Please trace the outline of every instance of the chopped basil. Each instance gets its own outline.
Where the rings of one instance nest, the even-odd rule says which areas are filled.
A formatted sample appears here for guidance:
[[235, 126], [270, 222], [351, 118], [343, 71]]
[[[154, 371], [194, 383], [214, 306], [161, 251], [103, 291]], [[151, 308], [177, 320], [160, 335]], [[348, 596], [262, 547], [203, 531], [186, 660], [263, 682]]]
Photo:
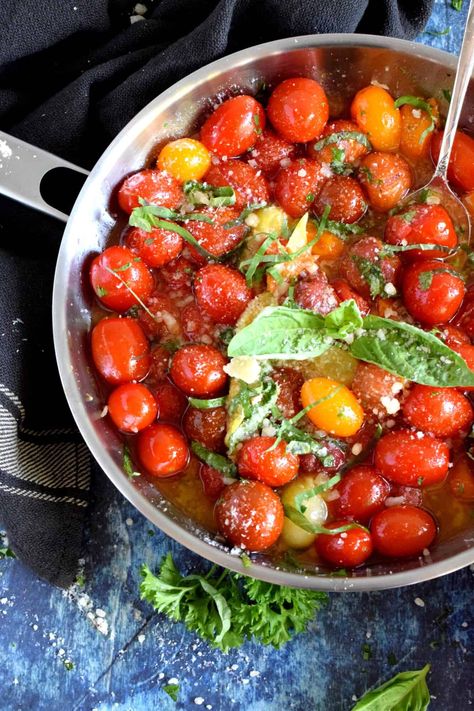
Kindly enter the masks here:
[[236, 201], [236, 197], [234, 189], [230, 186], [215, 187], [204, 182], [189, 180], [184, 183], [183, 190], [187, 197], [187, 200], [193, 205], [205, 205], [215, 208], [234, 205]]
[[371, 170], [366, 166], [362, 166], [361, 168], [360, 166], [359, 172], [363, 174], [365, 177], [368, 183], [372, 185], [381, 185], [383, 184], [383, 180], [375, 178]]
[[189, 397], [188, 400], [191, 406], [198, 409], [210, 409], [224, 406], [226, 401], [226, 397], [222, 397], [210, 399], [201, 399], [197, 398]]
[[463, 0], [451, 0], [451, 6], [454, 10], [459, 11], [461, 11], [463, 4]]
[[170, 229], [167, 225], [172, 223], [167, 223], [163, 226], [156, 223], [157, 218], [165, 220], [182, 222], [191, 221], [199, 221], [213, 224], [213, 220], [209, 216], [198, 213], [188, 213], [182, 214], [165, 207], [150, 204], [142, 198], [139, 198], [140, 206], [133, 209], [129, 219], [130, 226], [134, 226], [143, 230], [149, 232], [155, 227], [161, 227], [164, 229]]
[[384, 244], [380, 252], [380, 257], [399, 252], [404, 252], [414, 250], [426, 251], [437, 250], [448, 253], [452, 252], [454, 249], [446, 246], [429, 243], [418, 243], [416, 244], [398, 245]]
[[451, 102], [452, 95], [452, 91], [449, 89], [443, 89], [442, 92], [442, 94], [445, 100], [449, 103]]
[[178, 684], [167, 684], [162, 687], [164, 692], [175, 702], [177, 702], [180, 688]]
[[230, 401], [228, 408], [229, 417], [232, 424], [227, 435], [227, 442], [230, 452], [233, 452], [238, 444], [252, 436], [260, 430], [265, 420], [278, 413], [276, 405], [278, 394], [278, 385], [270, 378], [265, 378], [254, 385], [249, 385], [242, 381], [239, 382], [239, 391]]
[[425, 34], [436, 37], [444, 36], [450, 34], [451, 30], [450, 26], [439, 31], [433, 30], [427, 30], [423, 33]]
[[191, 444], [191, 448], [194, 454], [203, 462], [213, 468], [221, 472], [226, 476], [235, 478], [237, 471], [235, 464], [224, 456], [215, 452], [209, 450], [200, 443], [194, 440]]
[[235, 332], [233, 328], [229, 327], [228, 327], [219, 332], [218, 337], [221, 342], [225, 345], [227, 346], [229, 344], [233, 337]]
[[383, 293], [385, 288], [386, 282], [382, 271], [379, 266], [368, 259], [357, 255], [353, 255], [352, 259], [355, 263], [360, 274], [369, 288], [371, 298], [373, 299]]
[[255, 127], [255, 132], [258, 136], [262, 134], [262, 129], [260, 123], [260, 117], [258, 113], [254, 113], [256, 114], [253, 114], [253, 120]]
[[357, 523], [351, 523], [335, 528], [329, 529], [319, 524], [315, 524], [309, 521], [304, 514], [299, 511], [293, 506], [285, 505], [284, 510], [285, 516], [290, 519], [293, 523], [307, 532], [317, 534], [323, 534], [334, 535], [348, 531], [357, 528], [367, 530], [365, 527]]
[[445, 273], [458, 278], [464, 280], [461, 274], [453, 269], [447, 268], [440, 268], [421, 272], [418, 276], [418, 280], [420, 288], [424, 291], [426, 291], [431, 287], [434, 275]]
[[307, 507], [302, 503], [306, 500], [317, 496], [331, 488], [341, 481], [342, 475], [339, 473], [334, 476], [324, 483], [316, 486], [295, 496], [295, 507], [299, 512], [304, 514]]
[[223, 228], [226, 229], [231, 229], [236, 226], [241, 225], [250, 214], [254, 211], [262, 208], [266, 206], [267, 202], [260, 202], [258, 203], [252, 203], [245, 207], [239, 215], [238, 217], [233, 220], [224, 223]]
[[317, 151], [321, 150], [328, 145], [335, 144], [347, 140], [353, 140], [363, 145], [368, 151], [372, 150], [372, 147], [365, 133], [354, 131], [341, 131], [339, 132], [333, 133], [326, 137], [320, 140], [314, 145], [314, 149]]
[[112, 269], [113, 272], [123, 272], [127, 270], [132, 266], [131, 262], [127, 262], [127, 263], [118, 267]]
[[123, 447], [122, 456], [122, 463], [123, 469], [130, 480], [139, 476], [140, 476], [140, 473], [134, 470], [133, 462], [130, 451], [129, 447], [125, 444]]
[[420, 145], [426, 138], [436, 127], [436, 122], [431, 105], [426, 101], [418, 97], [410, 95], [406, 95], [398, 98], [394, 103], [395, 107], [399, 108], [404, 105], [410, 105], [427, 113], [430, 119], [431, 123], [422, 133], [419, 140]]
[[102, 297], [107, 296], [108, 294], [108, 290], [103, 287], [99, 285], [95, 289], [97, 296]]

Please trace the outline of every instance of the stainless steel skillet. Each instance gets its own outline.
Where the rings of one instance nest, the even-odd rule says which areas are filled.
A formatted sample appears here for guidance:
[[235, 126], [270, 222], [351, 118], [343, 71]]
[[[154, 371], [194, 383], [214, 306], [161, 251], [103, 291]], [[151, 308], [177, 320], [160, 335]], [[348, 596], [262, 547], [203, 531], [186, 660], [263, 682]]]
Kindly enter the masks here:
[[[274, 583], [334, 591], [375, 590], [412, 584], [446, 574], [474, 562], [474, 528], [437, 546], [429, 559], [366, 566], [347, 578], [332, 577], [325, 571], [295, 572], [279, 569], [264, 555], [260, 555], [249, 569], [244, 569], [239, 559], [178, 511], [142, 478], [130, 481], [122, 470], [122, 442], [107, 420], [100, 417], [102, 406], [89, 362], [87, 339], [90, 323], [90, 295], [83, 282], [83, 264], [89, 255], [102, 249], [116, 220], [109, 207], [111, 193], [123, 176], [142, 167], [155, 145], [194, 130], [215, 97], [230, 90], [256, 93], [263, 83], [271, 84], [293, 75], [313, 76], [322, 83], [328, 94], [333, 114], [343, 112], [355, 91], [373, 80], [385, 85], [397, 96], [404, 94], [435, 95], [446, 110], [442, 90], [451, 88], [456, 58], [444, 52], [406, 41], [365, 35], [340, 35], [308, 36], [281, 40], [247, 49], [214, 62], [180, 81], [147, 105], [119, 134], [94, 167], [79, 195], [69, 218], [44, 202], [39, 189], [41, 178], [51, 168], [59, 166], [85, 171], [0, 132], [0, 192], [29, 205], [67, 221], [57, 263], [53, 301], [53, 320], [56, 355], [64, 390], [78, 427], [94, 457], [115, 485], [139, 511], [166, 533], [201, 556], [221, 565]], [[460, 125], [474, 130], [474, 84], [472, 80]]]

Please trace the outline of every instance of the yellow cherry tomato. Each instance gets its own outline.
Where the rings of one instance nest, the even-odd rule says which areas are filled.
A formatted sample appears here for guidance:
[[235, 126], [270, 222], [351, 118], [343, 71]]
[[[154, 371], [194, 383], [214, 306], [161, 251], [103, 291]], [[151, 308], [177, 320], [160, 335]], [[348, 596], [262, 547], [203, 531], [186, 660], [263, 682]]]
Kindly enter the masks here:
[[358, 91], [351, 104], [351, 116], [361, 130], [365, 132], [374, 149], [378, 151], [396, 151], [399, 147], [401, 132], [401, 120], [399, 108], [395, 108], [393, 97], [383, 87], [371, 85]]
[[433, 124], [437, 125], [439, 117], [439, 112], [437, 103], [434, 98], [429, 98], [426, 103], [431, 107], [432, 117], [425, 111], [407, 104], [400, 107], [401, 121], [401, 129], [400, 150], [403, 155], [413, 160], [416, 160], [424, 156], [428, 156], [430, 147], [431, 138], [433, 134], [433, 130], [428, 131]]
[[157, 163], [158, 168], [165, 171], [178, 180], [183, 182], [189, 180], [201, 180], [209, 169], [211, 162], [211, 158], [210, 154], [204, 145], [200, 142], [196, 140], [188, 138], [182, 138], [171, 142], [164, 146], [159, 154]]
[[347, 437], [354, 435], [362, 426], [364, 418], [364, 412], [352, 391], [337, 381], [322, 377], [318, 377], [307, 381], [302, 385], [301, 396], [302, 403], [305, 408], [314, 403], [318, 403], [308, 410], [306, 415], [318, 428], [336, 436]]
[[[281, 500], [284, 506], [296, 507], [296, 496], [304, 493], [312, 489], [316, 486], [326, 481], [327, 477], [306, 475], [307, 476], [300, 476], [295, 480], [284, 488], [281, 496]], [[306, 531], [299, 526], [295, 524], [287, 517], [285, 517], [282, 535], [282, 541], [289, 546], [296, 549], [304, 549], [309, 547], [315, 539], [317, 535]], [[304, 501], [305, 508], [304, 515], [308, 522], [314, 524], [322, 524], [326, 521], [328, 514], [327, 504], [321, 496], [316, 495], [309, 498]]]
[[[344, 250], [344, 242], [340, 238], [328, 231], [323, 231], [318, 240], [311, 250], [312, 254], [320, 256], [321, 258], [330, 260], [338, 258]], [[308, 221], [307, 230], [307, 240], [308, 242], [314, 239], [317, 234], [317, 228], [314, 223]]]

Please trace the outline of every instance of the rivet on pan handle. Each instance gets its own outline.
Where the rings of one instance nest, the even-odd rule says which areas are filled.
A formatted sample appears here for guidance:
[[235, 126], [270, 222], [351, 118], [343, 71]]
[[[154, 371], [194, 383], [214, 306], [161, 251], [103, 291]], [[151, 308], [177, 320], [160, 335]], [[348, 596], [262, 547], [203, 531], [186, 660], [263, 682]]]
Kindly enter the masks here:
[[56, 168], [65, 168], [87, 176], [88, 171], [50, 153], [29, 144], [17, 138], [0, 131], [0, 194], [22, 203], [66, 222], [68, 218], [67, 214], [47, 203], [41, 194], [40, 188], [43, 178], [52, 170]]

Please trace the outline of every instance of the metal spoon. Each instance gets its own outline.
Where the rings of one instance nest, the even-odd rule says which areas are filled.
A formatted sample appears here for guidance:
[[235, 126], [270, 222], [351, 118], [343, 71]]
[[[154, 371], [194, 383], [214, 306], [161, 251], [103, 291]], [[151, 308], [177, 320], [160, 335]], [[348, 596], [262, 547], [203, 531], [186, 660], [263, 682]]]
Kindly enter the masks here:
[[422, 188], [408, 195], [403, 202], [410, 204], [426, 202], [426, 194], [430, 195], [427, 201], [439, 203], [445, 208], [450, 215], [464, 244], [469, 244], [471, 232], [470, 217], [464, 205], [449, 187], [447, 175], [449, 161], [464, 100], [474, 66], [474, 0], [471, 0], [458, 63], [456, 75], [437, 164], [432, 179]]

